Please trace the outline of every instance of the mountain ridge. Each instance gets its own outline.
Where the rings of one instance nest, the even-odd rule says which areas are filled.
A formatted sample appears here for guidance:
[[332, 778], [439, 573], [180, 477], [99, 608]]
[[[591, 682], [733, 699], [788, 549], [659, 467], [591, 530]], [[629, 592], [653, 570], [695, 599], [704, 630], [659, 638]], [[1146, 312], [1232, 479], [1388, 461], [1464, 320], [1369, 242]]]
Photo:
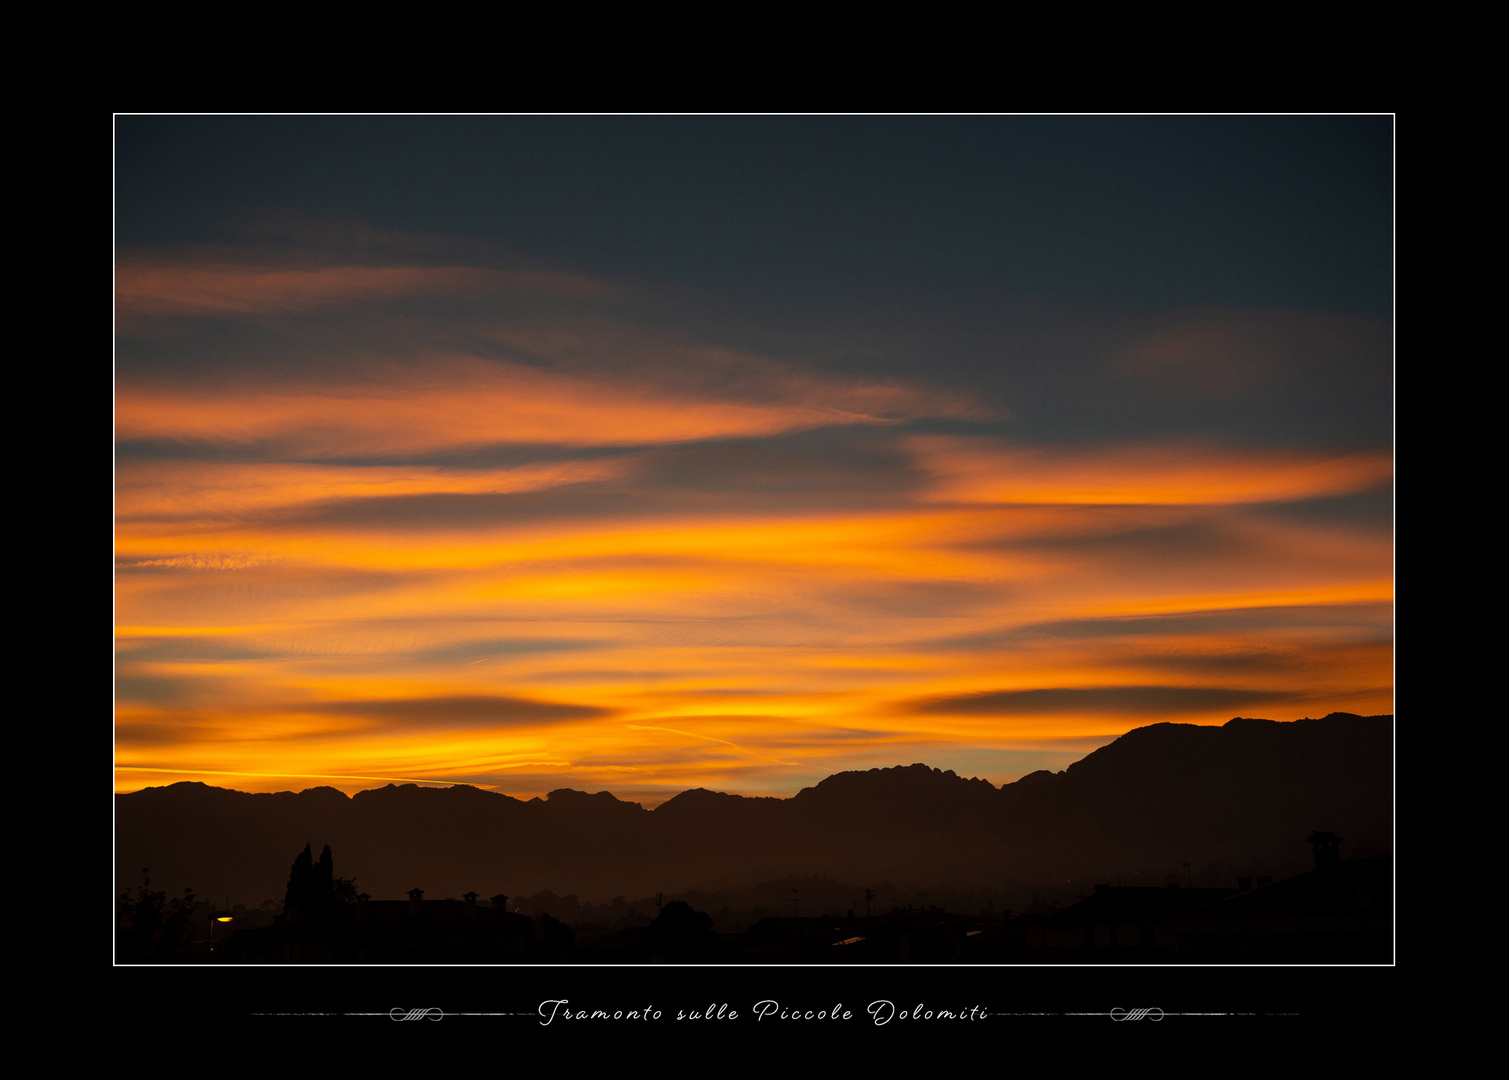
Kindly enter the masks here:
[[190, 780], [116, 796], [118, 888], [136, 884], [139, 867], [151, 866], [154, 884], [255, 901], [280, 896], [289, 861], [305, 843], [332, 845], [342, 873], [374, 895], [400, 895], [417, 886], [434, 895], [567, 892], [605, 896], [737, 885], [813, 873], [899, 881], [969, 883], [1061, 880], [1064, 875], [1156, 872], [1191, 862], [1240, 866], [1262, 874], [1314, 828], [1325, 828], [1366, 849], [1392, 847], [1392, 717], [1334, 713], [1318, 719], [1275, 721], [1236, 717], [1220, 725], [1162, 723], [1136, 728], [1056, 773], [1041, 769], [1004, 786], [920, 763], [840, 772], [785, 798], [688, 789], [652, 809], [607, 793], [561, 788], [528, 800], [467, 785], [392, 784], [347, 795], [327, 786], [254, 795]]

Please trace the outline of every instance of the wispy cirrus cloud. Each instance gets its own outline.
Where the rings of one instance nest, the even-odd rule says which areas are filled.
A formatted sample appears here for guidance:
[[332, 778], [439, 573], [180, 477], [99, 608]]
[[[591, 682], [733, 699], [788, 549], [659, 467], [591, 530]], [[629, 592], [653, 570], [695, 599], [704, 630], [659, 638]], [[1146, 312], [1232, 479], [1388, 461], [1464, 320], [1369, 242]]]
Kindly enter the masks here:
[[1207, 444], [1149, 443], [1067, 448], [1026, 447], [986, 438], [918, 435], [906, 441], [934, 482], [931, 498], [940, 501], [1035, 504], [1136, 505], [1223, 505], [1297, 500], [1366, 490], [1383, 484], [1392, 477], [1392, 455], [1376, 452], [1337, 454], [1268, 449], [1248, 450]]
[[916, 712], [927, 713], [1000, 716], [1057, 714], [1088, 715], [1108, 714], [1153, 715], [1209, 714], [1282, 700], [1293, 695], [1270, 690], [1176, 685], [1135, 685], [1125, 686], [1056, 687], [980, 692], [924, 699], [911, 705]]
[[468, 266], [365, 265], [269, 265], [208, 261], [186, 261], [131, 256], [118, 262], [116, 270], [116, 310], [126, 321], [148, 316], [225, 316], [295, 312], [334, 305], [441, 296], [451, 301], [472, 300], [502, 293], [512, 295], [545, 295], [579, 299], [607, 295], [609, 287], [591, 279], [569, 275]]
[[1113, 356], [1112, 368], [1135, 381], [1148, 383], [1164, 394], [1226, 399], [1294, 380], [1297, 374], [1338, 380], [1360, 369], [1375, 368], [1383, 375], [1392, 355], [1392, 330], [1387, 320], [1331, 312], [1270, 309], [1205, 308], [1162, 313]]
[[632, 464], [626, 459], [544, 462], [508, 468], [463, 469], [417, 465], [394, 466], [272, 462], [258, 463], [170, 460], [135, 462], [118, 470], [117, 520], [190, 519], [200, 522], [252, 519], [297, 508], [356, 500], [397, 499], [421, 495], [440, 496], [520, 493], [622, 477]]
[[312, 708], [317, 712], [356, 717], [399, 728], [436, 729], [461, 728], [499, 728], [548, 724], [596, 718], [608, 715], [609, 710], [598, 707], [505, 695], [450, 695], [320, 702]]
[[961, 397], [900, 384], [838, 378], [777, 382], [764, 403], [653, 386], [611, 375], [582, 375], [462, 356], [436, 356], [416, 366], [377, 368], [358, 378], [315, 378], [268, 386], [256, 382], [125, 384], [117, 393], [116, 426], [119, 439], [277, 443], [287, 454], [318, 458], [371, 454], [401, 455], [498, 444], [533, 444], [583, 447], [649, 445], [777, 434], [836, 425], [883, 424], [930, 416], [970, 415], [974, 408]]

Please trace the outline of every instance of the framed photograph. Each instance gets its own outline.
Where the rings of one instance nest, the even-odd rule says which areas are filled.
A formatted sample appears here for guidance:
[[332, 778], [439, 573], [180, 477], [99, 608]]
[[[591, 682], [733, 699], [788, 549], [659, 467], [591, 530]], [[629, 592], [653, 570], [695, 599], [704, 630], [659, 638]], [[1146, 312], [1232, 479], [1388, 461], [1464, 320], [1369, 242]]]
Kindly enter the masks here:
[[995, 1041], [1056, 1032], [1311, 1031], [1371, 1008], [1394, 972], [1393, 466], [1394, 124], [1392, 115], [134, 115], [115, 117], [114, 976], [238, 1022], [282, 1031], [296, 1017], [519, 1038], [601, 1030], [921, 1033]]

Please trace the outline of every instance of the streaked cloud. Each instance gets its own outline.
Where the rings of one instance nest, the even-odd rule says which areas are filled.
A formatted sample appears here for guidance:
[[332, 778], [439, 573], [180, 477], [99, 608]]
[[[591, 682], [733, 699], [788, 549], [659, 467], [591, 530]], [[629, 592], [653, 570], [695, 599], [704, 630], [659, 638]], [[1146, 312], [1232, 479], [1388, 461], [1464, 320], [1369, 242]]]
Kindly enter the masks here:
[[611, 375], [586, 376], [455, 355], [437, 355], [417, 367], [376, 369], [360, 379], [320, 379], [272, 387], [252, 381], [244, 384], [120, 386], [116, 397], [117, 436], [126, 439], [178, 439], [232, 442], [269, 441], [284, 446], [289, 454], [312, 457], [433, 452], [441, 449], [513, 443], [582, 446], [650, 445], [774, 434], [835, 425], [892, 423], [925, 416], [966, 415], [971, 409], [965, 400], [897, 384], [870, 384], [861, 380], [817, 379], [783, 382], [775, 399], [763, 403], [648, 387]]
[[356, 500], [393, 499], [423, 495], [439, 496], [516, 493], [610, 479], [623, 475], [630, 465], [627, 459], [549, 462], [502, 469], [459, 469], [434, 466], [360, 466], [274, 462], [260, 463], [226, 463], [171, 460], [133, 463], [119, 470], [116, 510], [120, 519], [191, 519], [195, 521], [253, 519], [291, 509]]
[[1063, 687], [985, 692], [926, 699], [913, 705], [917, 712], [1002, 716], [1056, 714], [1125, 714], [1144, 716], [1151, 714], [1185, 715], [1192, 714], [1217, 714], [1230, 709], [1283, 700], [1291, 695], [1280, 692], [1232, 688], [1166, 685], [1162, 686], [1121, 686]]
[[1221, 505], [1286, 501], [1361, 491], [1383, 484], [1392, 477], [1392, 457], [1384, 453], [1355, 453], [1338, 456], [1288, 451], [1247, 451], [1211, 445], [1114, 445], [1083, 449], [1014, 447], [994, 440], [939, 436], [917, 436], [907, 442], [934, 481], [932, 498], [942, 501], [1040, 504], [1137, 505]]
[[1346, 372], [1372, 368], [1379, 377], [1386, 372], [1392, 356], [1392, 332], [1388, 320], [1321, 311], [1229, 309], [1214, 308], [1178, 311], [1161, 315], [1115, 357], [1114, 366], [1124, 375], [1153, 384], [1161, 394], [1230, 398], [1291, 381], [1297, 374], [1312, 380], [1319, 371], [1326, 380], [1340, 380]]
[[502, 270], [468, 266], [386, 266], [378, 265], [288, 266], [169, 260], [137, 257], [118, 261], [116, 269], [116, 302], [118, 315], [128, 320], [145, 316], [220, 316], [303, 311], [328, 305], [378, 302], [417, 297], [468, 299], [497, 294], [551, 295], [577, 298], [603, 295], [609, 290], [598, 282], [566, 275]]
[[501, 695], [442, 695], [427, 697], [321, 702], [317, 705], [320, 712], [359, 717], [399, 727], [442, 728], [499, 728], [513, 726], [529, 726], [587, 719], [606, 715], [609, 710], [588, 706]]

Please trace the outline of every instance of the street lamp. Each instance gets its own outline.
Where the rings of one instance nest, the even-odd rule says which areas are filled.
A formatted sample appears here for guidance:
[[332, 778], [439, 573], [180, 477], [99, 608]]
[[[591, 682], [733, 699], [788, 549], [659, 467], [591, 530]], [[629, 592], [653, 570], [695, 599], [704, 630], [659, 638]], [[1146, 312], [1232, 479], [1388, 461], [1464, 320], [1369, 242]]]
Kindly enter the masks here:
[[233, 920], [233, 916], [231, 912], [224, 910], [216, 910], [210, 912], [208, 916], [209, 924], [209, 951], [213, 952], [214, 946], [213, 939], [215, 927], [217, 923], [228, 923]]

